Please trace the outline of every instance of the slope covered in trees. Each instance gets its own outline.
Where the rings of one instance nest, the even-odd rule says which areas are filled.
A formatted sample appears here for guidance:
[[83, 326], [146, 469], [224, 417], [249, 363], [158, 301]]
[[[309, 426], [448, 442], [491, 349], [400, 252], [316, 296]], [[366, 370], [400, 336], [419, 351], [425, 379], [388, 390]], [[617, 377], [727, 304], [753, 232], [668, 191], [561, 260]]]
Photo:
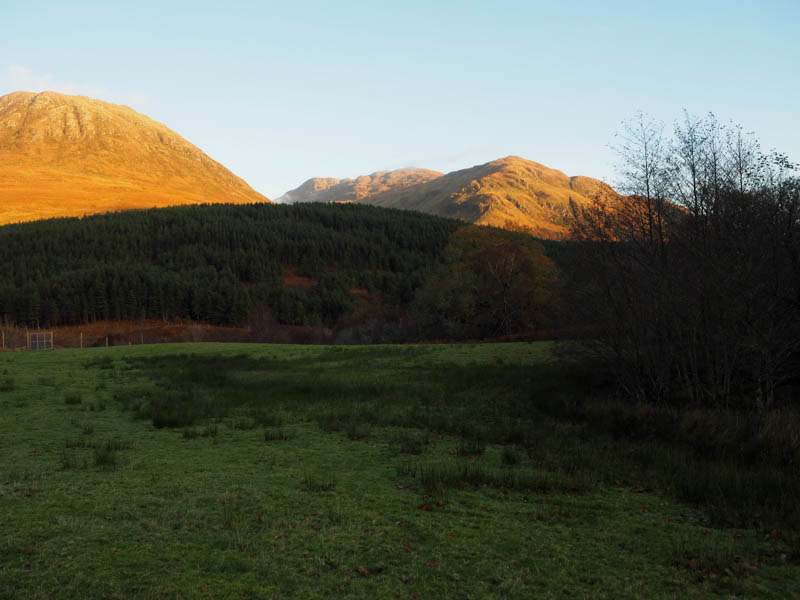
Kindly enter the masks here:
[[[265, 307], [280, 324], [332, 327], [344, 320], [355, 326], [366, 320], [404, 320], [411, 310], [422, 320], [435, 319], [440, 302], [427, 306], [416, 297], [424, 286], [426, 298], [436, 296], [437, 283], [429, 281], [431, 275], [444, 279], [440, 265], [452, 260], [453, 234], [465, 226], [477, 230], [469, 235], [473, 262], [491, 256], [490, 271], [464, 280], [465, 288], [459, 293], [452, 277], [446, 282], [449, 292], [483, 298], [472, 313], [483, 310], [487, 301], [508, 304], [518, 291], [492, 279], [493, 268], [502, 269], [507, 258], [515, 265], [550, 265], [536, 258], [544, 250], [526, 235], [483, 228], [418, 213], [365, 206], [309, 204], [287, 205], [252, 204], [190, 206], [106, 214], [77, 219], [58, 219], [0, 227], [0, 320], [30, 327], [145, 318], [188, 319], [222, 325], [245, 325], [258, 307], [262, 319]], [[461, 312], [461, 321], [448, 321], [448, 331], [468, 335], [489, 335], [515, 332], [521, 323], [530, 323], [528, 304], [505, 309], [496, 322], [484, 319], [480, 328], [473, 325], [475, 314]], [[479, 269], [462, 256], [458, 267], [477, 273]], [[521, 278], [528, 286], [533, 280]]]

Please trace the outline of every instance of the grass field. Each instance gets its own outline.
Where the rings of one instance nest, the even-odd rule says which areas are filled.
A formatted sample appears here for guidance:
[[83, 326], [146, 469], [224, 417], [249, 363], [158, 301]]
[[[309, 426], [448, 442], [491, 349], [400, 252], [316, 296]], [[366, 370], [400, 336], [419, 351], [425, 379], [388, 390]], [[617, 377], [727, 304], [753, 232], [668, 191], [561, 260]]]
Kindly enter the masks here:
[[[568, 368], [553, 361], [548, 343], [348, 347], [197, 344], [141, 346], [0, 355], [0, 598], [526, 598], [800, 598], [800, 539], [787, 505], [798, 487], [790, 472], [736, 472], [738, 488], [773, 486], [787, 496], [747, 520], [743, 509], [758, 510], [759, 495], [726, 500], [726, 480], [711, 477], [719, 463], [666, 441], [618, 439], [587, 422], [563, 417], [554, 406], [572, 402], [581, 389], [570, 384]], [[692, 488], [686, 468], [697, 469], [706, 487]]]

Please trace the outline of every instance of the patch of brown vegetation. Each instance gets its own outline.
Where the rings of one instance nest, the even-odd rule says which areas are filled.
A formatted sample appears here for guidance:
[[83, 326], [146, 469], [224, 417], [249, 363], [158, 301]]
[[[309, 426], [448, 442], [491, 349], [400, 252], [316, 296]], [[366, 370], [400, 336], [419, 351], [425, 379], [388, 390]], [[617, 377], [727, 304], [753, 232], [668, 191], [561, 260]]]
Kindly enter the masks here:
[[290, 270], [284, 275], [283, 279], [285, 286], [297, 287], [307, 289], [309, 289], [314, 286], [316, 282], [311, 278], [297, 274], [295, 270]]
[[[308, 327], [284, 325], [278, 324], [269, 314], [264, 319], [255, 314], [248, 327], [223, 327], [186, 320], [166, 321], [154, 319], [131, 321], [101, 321], [85, 324], [52, 328], [55, 348], [72, 348], [188, 342], [232, 342], [287, 343], [331, 343], [333, 336], [332, 330], [320, 327]], [[24, 330], [21, 330], [20, 339], [18, 346], [7, 345], [8, 351], [24, 345]]]

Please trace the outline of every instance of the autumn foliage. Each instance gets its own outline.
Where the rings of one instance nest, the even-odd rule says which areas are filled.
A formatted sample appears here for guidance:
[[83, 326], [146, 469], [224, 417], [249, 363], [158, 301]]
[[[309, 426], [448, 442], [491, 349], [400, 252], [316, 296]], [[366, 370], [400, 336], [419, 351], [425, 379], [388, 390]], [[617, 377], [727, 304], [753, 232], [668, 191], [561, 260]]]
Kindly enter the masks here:
[[417, 297], [419, 310], [426, 314], [426, 327], [449, 337], [477, 337], [498, 336], [521, 331], [532, 331], [541, 325], [555, 297], [558, 280], [554, 263], [545, 255], [543, 246], [532, 237], [522, 234], [510, 234], [497, 229], [480, 226], [465, 226], [453, 234], [445, 251], [444, 260], [434, 275], [430, 277]]

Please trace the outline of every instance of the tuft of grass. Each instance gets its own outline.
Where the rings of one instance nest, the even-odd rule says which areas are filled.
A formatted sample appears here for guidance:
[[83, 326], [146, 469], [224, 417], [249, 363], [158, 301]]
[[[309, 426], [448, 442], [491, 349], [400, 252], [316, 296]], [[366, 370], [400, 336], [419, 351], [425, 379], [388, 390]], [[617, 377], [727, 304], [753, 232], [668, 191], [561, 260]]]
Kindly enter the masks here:
[[345, 431], [348, 438], [354, 441], [366, 439], [370, 438], [370, 428], [368, 425], [352, 422], [347, 426]]
[[66, 396], [64, 400], [65, 404], [70, 405], [76, 405], [81, 404], [82, 400], [81, 396], [77, 394], [71, 394]]
[[96, 444], [79, 439], [66, 439], [65, 442], [65, 448], [72, 449], [89, 448], [93, 448]]
[[117, 464], [117, 454], [115, 450], [103, 446], [95, 448], [94, 453], [94, 463], [96, 467], [107, 469], [115, 468]]
[[396, 473], [398, 477], [409, 477], [413, 478], [416, 477], [417, 471], [417, 466], [415, 462], [409, 461], [404, 461], [396, 465]]
[[416, 434], [404, 429], [390, 438], [390, 445], [396, 453], [402, 454], [419, 455], [430, 445], [430, 434], [427, 430], [422, 434]]
[[507, 466], [511, 466], [518, 465], [521, 461], [522, 455], [513, 448], [507, 446], [503, 448], [501, 456], [501, 464]]
[[62, 450], [60, 457], [60, 465], [62, 470], [73, 470], [81, 468], [83, 466], [73, 454], [67, 452], [67, 450]]
[[252, 418], [240, 418], [233, 421], [232, 427], [236, 430], [251, 430], [257, 428], [259, 425], [257, 421]]
[[278, 427], [283, 425], [283, 419], [280, 414], [273, 412], [267, 412], [261, 411], [255, 413], [253, 416], [254, 420], [260, 425], [266, 427]]
[[163, 395], [149, 397], [149, 404], [139, 405], [139, 415], [150, 419], [155, 428], [178, 428], [193, 425], [197, 416], [192, 406], [193, 395], [189, 392], [169, 391]]
[[325, 412], [316, 416], [315, 420], [322, 431], [330, 433], [331, 432], [342, 431], [346, 430], [349, 425], [352, 421], [349, 414], [338, 412]]
[[462, 439], [456, 449], [456, 455], [460, 457], [476, 457], [484, 454], [486, 446], [482, 441], [474, 440], [466, 440]]
[[289, 437], [285, 430], [281, 427], [282, 428], [266, 428], [264, 431], [264, 439], [266, 442], [277, 441], [285, 441], [289, 439]]
[[131, 449], [133, 448], [133, 443], [129, 442], [124, 442], [120, 440], [113, 439], [109, 439], [101, 446], [105, 449], [111, 451], [115, 451]]
[[12, 378], [5, 378], [0, 381], [0, 392], [9, 392], [15, 390], [16, 386], [15, 380]]
[[584, 489], [576, 481], [560, 480], [547, 473], [529, 472], [522, 473], [516, 472], [497, 472], [474, 462], [468, 463], [446, 463], [423, 466], [419, 469], [419, 480], [425, 493], [430, 496], [442, 496], [445, 490], [484, 487], [543, 492], [554, 490], [561, 490], [576, 493]]
[[114, 369], [114, 362], [111, 356], [106, 355], [99, 357], [87, 361], [84, 363], [84, 367], [91, 368], [93, 367], [103, 369]]
[[15, 469], [5, 473], [4, 477], [0, 477], [0, 482], [3, 482], [7, 484], [17, 484], [32, 481], [35, 477], [33, 472], [26, 470]]
[[337, 482], [335, 476], [331, 473], [329, 473], [322, 475], [306, 473], [303, 480], [303, 486], [306, 491], [315, 492], [326, 492], [331, 491], [336, 488]]

